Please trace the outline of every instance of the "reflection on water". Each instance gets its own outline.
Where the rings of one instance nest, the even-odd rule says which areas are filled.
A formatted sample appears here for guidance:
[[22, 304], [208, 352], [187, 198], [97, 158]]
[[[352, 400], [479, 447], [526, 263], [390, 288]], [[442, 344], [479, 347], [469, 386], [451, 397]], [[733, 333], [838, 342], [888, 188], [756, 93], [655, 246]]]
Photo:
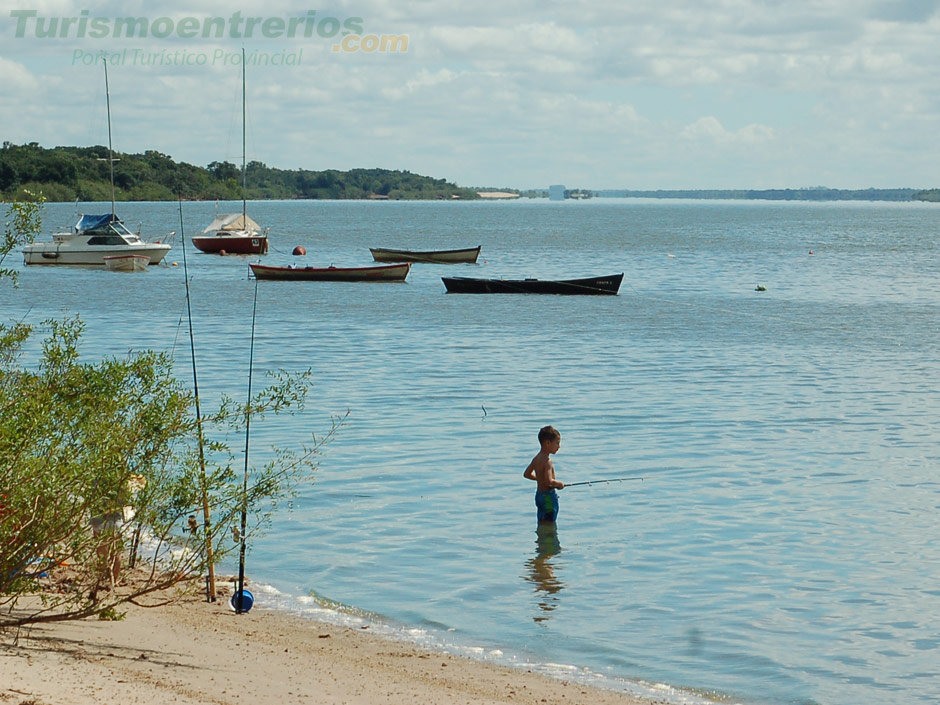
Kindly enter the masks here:
[[537, 529], [536, 550], [536, 555], [526, 562], [526, 572], [525, 579], [533, 584], [538, 598], [538, 606], [541, 611], [532, 618], [537, 622], [546, 621], [559, 602], [558, 594], [564, 589], [564, 583], [556, 576], [552, 558], [560, 552], [561, 548], [557, 532], [557, 524], [540, 524]]

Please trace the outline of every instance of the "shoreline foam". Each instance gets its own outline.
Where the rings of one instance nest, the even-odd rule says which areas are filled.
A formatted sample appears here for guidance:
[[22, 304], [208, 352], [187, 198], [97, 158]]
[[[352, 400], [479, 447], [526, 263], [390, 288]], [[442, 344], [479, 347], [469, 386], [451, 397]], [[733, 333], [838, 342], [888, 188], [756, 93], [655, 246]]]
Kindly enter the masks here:
[[256, 599], [268, 609], [300, 619], [352, 629], [366, 629], [379, 638], [440, 654], [447, 654], [488, 665], [541, 675], [554, 681], [564, 681], [631, 697], [642, 703], [654, 702], [672, 705], [712, 705], [716, 700], [691, 691], [681, 689], [662, 683], [648, 683], [611, 676], [582, 665], [531, 660], [523, 653], [516, 653], [504, 647], [480, 645], [433, 627], [393, 623], [382, 615], [366, 611], [325, 598], [320, 599], [312, 596], [294, 596], [268, 584], [253, 582], [251, 589]]

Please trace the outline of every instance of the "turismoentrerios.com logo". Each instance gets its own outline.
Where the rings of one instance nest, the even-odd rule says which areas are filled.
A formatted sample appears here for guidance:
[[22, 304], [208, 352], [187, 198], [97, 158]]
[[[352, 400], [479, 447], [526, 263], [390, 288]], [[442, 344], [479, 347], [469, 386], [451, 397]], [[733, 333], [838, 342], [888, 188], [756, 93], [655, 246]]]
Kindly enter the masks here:
[[19, 39], [81, 40], [128, 39], [236, 40], [247, 39], [318, 39], [335, 40], [331, 51], [348, 53], [365, 52], [403, 53], [408, 51], [408, 34], [370, 34], [365, 32], [363, 17], [349, 17], [342, 20], [335, 17], [321, 17], [312, 9], [301, 15], [283, 17], [275, 16], [245, 16], [239, 10], [226, 17], [113, 17], [93, 16], [89, 10], [83, 10], [76, 16], [40, 16], [36, 10], [10, 10], [10, 17], [15, 21], [14, 36]]

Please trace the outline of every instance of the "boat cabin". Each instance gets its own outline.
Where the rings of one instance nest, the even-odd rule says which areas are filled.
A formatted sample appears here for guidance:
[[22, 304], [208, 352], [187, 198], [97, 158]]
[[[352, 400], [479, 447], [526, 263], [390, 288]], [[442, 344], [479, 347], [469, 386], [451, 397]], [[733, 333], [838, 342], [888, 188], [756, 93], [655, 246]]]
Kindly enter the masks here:
[[115, 214], [106, 214], [104, 215], [82, 215], [74, 227], [74, 232], [68, 234], [64, 233], [55, 235], [54, 239], [60, 241], [77, 236], [88, 236], [87, 246], [120, 246], [128, 244], [136, 244], [141, 242], [139, 236], [128, 229], [120, 219]]

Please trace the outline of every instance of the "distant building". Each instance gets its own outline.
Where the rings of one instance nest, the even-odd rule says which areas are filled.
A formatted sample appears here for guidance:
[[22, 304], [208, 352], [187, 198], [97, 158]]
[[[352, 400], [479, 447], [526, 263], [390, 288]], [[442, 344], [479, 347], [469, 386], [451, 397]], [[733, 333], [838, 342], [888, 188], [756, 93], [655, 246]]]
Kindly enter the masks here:
[[560, 201], [566, 199], [566, 189], [564, 185], [551, 185], [549, 188], [549, 196], [550, 200], [556, 201]]

